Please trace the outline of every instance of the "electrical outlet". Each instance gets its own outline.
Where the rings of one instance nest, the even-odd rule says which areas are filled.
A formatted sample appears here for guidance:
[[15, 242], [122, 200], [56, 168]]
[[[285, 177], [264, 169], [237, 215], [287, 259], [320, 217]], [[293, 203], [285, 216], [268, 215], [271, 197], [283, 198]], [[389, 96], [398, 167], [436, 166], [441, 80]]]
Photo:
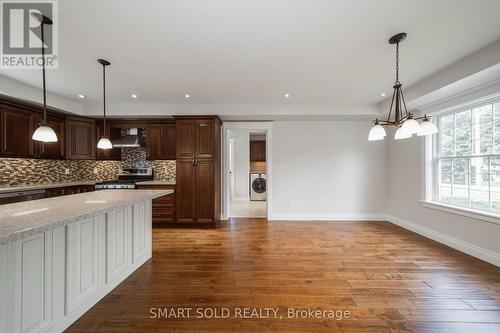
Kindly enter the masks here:
[[67, 175], [71, 174], [70, 173], [70, 169], [68, 168], [64, 168], [64, 173]]
[[96, 168], [94, 168], [93, 173], [96, 174], [98, 173], [98, 169]]

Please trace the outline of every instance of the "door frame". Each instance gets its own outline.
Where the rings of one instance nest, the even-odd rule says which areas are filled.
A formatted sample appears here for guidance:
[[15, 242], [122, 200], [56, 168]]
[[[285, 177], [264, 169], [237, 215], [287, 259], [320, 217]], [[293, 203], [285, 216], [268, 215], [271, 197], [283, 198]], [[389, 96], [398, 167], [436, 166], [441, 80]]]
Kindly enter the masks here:
[[222, 141], [222, 158], [221, 179], [222, 181], [221, 220], [227, 220], [230, 215], [230, 186], [229, 163], [229, 146], [230, 132], [237, 130], [244, 130], [260, 132], [265, 132], [266, 136], [266, 164], [267, 200], [266, 204], [267, 214], [267, 219], [272, 220], [272, 156], [272, 122], [266, 122], [223, 122]]

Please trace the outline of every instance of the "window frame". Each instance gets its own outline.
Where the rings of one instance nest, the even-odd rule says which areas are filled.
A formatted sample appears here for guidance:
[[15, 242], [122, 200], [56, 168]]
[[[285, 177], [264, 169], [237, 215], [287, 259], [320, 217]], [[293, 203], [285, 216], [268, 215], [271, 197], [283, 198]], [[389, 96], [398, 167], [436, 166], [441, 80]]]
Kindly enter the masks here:
[[[489, 221], [492, 217], [495, 219], [500, 218], [500, 209], [496, 209], [492, 208], [491, 193], [491, 158], [500, 158], [500, 153], [495, 153], [494, 145], [495, 141], [495, 119], [494, 104], [500, 103], [500, 94], [496, 95], [466, 103], [440, 111], [431, 114], [432, 120], [439, 129], [439, 133], [430, 137], [427, 137], [425, 142], [424, 159], [425, 185], [424, 189], [425, 199], [421, 201], [422, 205], [428, 208], [433, 208], [447, 211], [455, 209], [455, 213], [463, 216], [465, 212], [469, 212], [475, 215], [486, 215]], [[492, 124], [493, 128], [492, 137], [493, 142], [491, 154], [486, 154], [440, 157], [439, 154], [441, 147], [441, 128], [440, 119], [447, 116], [456, 114], [476, 108], [482, 107], [488, 105], [492, 105]], [[471, 162], [472, 158], [482, 158], [488, 158], [488, 208], [484, 208], [468, 205], [462, 205], [453, 201], [453, 161], [451, 167], [451, 181], [450, 185], [451, 193], [451, 198], [450, 202], [439, 200], [439, 161], [447, 159], [452, 160], [462, 158], [468, 161], [467, 181], [468, 199], [470, 203], [470, 178]], [[471, 119], [471, 130], [473, 125], [473, 119]], [[474, 138], [472, 135], [471, 142]]]

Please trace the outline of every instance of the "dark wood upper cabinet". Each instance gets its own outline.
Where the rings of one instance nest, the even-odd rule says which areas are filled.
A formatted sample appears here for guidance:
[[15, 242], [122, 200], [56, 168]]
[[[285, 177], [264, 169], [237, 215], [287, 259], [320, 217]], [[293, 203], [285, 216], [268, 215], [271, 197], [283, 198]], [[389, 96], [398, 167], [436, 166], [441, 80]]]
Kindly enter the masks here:
[[147, 160], [159, 160], [163, 159], [163, 124], [151, 124], [146, 127], [146, 140]]
[[203, 119], [201, 120], [196, 120], [196, 158], [215, 158], [214, 125], [215, 121], [211, 119]]
[[7, 157], [34, 157], [34, 141], [32, 140], [33, 130], [33, 112], [19, 108], [15, 108], [6, 106], [0, 106], [0, 127], [1, 133], [0, 137], [1, 146], [0, 155]]
[[176, 145], [177, 138], [177, 135], [176, 124], [174, 123], [164, 124], [163, 142], [164, 154], [164, 158], [167, 160], [175, 160], [176, 158], [177, 143]]
[[181, 158], [194, 159], [196, 149], [195, 144], [196, 140], [195, 136], [196, 128], [196, 122], [190, 119], [184, 120], [177, 120], [177, 159]]
[[96, 132], [95, 121], [83, 118], [68, 118], [66, 123], [67, 131], [67, 155], [68, 159], [82, 160], [91, 159], [95, 159], [96, 155]]
[[250, 141], [250, 161], [254, 162], [261, 161], [266, 161], [266, 141]]
[[[121, 148], [103, 149], [96, 149], [96, 160], [121, 160]], [[107, 122], [106, 127], [106, 134], [111, 141], [115, 140], [121, 136], [121, 128], [113, 128]], [[102, 122], [96, 122], [96, 143], [102, 137], [104, 133], [103, 124]]]
[[[50, 127], [54, 130], [57, 136], [58, 140], [57, 142], [48, 143], [38, 142], [34, 142], [35, 148], [35, 157], [39, 158], [48, 159], [65, 159], [66, 156], [65, 151], [65, 118], [59, 116], [48, 114], [47, 117], [47, 122]], [[36, 113], [34, 119], [34, 128], [38, 127], [43, 118], [43, 115]]]
[[176, 159], [176, 146], [177, 132], [175, 123], [171, 122], [169, 123], [150, 124], [146, 126], [146, 140], [147, 160], [172, 160]]

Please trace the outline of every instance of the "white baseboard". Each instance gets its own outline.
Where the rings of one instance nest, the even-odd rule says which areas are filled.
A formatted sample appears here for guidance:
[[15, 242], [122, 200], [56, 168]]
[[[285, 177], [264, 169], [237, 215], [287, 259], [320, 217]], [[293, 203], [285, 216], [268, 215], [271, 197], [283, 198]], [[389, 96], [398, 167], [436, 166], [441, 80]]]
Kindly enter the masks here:
[[340, 221], [385, 221], [386, 219], [385, 214], [378, 213], [360, 214], [348, 214], [326, 213], [283, 213], [285, 214], [278, 213], [274, 213], [269, 217], [267, 218], [271, 221], [333, 221], [331, 222]]
[[386, 220], [405, 229], [409, 230], [455, 249], [500, 267], [500, 254], [487, 250], [477, 246], [427, 228], [413, 223], [409, 221], [390, 215], [386, 215]]

